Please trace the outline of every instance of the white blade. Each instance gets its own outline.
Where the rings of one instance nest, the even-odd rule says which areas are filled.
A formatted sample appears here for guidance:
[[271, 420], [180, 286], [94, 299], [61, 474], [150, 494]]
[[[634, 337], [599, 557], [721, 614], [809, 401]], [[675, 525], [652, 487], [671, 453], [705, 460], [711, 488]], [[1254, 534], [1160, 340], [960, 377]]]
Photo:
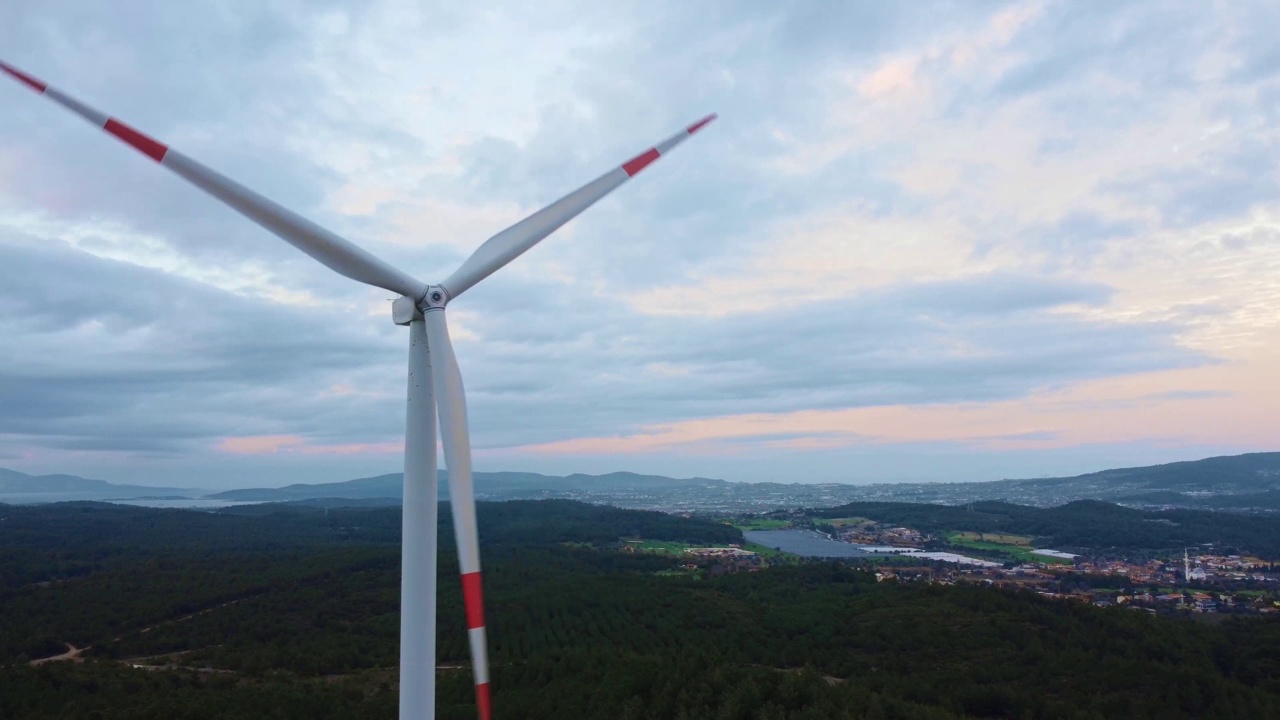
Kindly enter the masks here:
[[88, 106], [1, 61], [0, 70], [128, 144], [340, 274], [361, 282], [418, 299], [425, 293], [426, 285], [355, 245], [117, 120]]
[[489, 680], [478, 541], [471, 467], [471, 457], [464, 387], [449, 335], [444, 309], [431, 309], [424, 313], [431, 363], [433, 384], [438, 405], [442, 443], [447, 466], [450, 499], [459, 559], [469, 639], [473, 665], [477, 704], [481, 720], [490, 720]]
[[714, 114], [704, 118], [630, 160], [494, 236], [481, 245], [442, 285], [451, 297], [456, 297], [520, 255], [628, 180], [663, 155], [716, 118]]

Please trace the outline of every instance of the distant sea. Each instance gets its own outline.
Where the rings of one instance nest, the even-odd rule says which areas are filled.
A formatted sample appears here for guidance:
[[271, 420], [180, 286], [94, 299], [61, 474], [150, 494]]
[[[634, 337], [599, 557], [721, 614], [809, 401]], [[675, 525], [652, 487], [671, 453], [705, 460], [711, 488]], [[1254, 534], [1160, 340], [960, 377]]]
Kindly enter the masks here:
[[94, 501], [145, 507], [170, 508], [218, 508], [255, 503], [240, 501], [232, 501], [198, 497], [165, 496], [159, 497], [123, 497], [111, 494], [79, 493], [16, 493], [14, 494], [0, 494], [0, 503], [13, 504], [34, 504], [75, 501]]

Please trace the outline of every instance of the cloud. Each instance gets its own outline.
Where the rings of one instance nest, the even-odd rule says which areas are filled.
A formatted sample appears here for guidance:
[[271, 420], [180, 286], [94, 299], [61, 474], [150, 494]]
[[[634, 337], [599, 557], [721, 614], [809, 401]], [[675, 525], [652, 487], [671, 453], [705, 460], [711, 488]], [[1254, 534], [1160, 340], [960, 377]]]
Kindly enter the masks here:
[[[51, 438], [59, 447], [128, 450], [191, 450], [212, 435], [223, 434], [227, 427], [304, 428], [323, 436], [335, 432], [349, 434], [354, 425], [333, 422], [355, 407], [376, 408], [384, 399], [354, 396], [323, 403], [319, 389], [359, 378], [393, 360], [377, 356], [391, 338], [377, 334], [374, 323], [334, 323], [326, 314], [237, 296], [165, 273], [62, 249], [3, 245], [9, 279], [0, 288], [0, 325], [9, 339], [0, 355], [0, 432]], [[395, 423], [382, 423], [380, 432], [395, 433]]]
[[[555, 295], [536, 286], [460, 315], [477, 339], [459, 339], [475, 422], [478, 447], [524, 444], [607, 426], [624, 430], [648, 419], [717, 415], [746, 407], [764, 410], [975, 399], [1017, 395], [1031, 388], [1093, 376], [1183, 366], [1205, 361], [1169, 343], [1173, 327], [1098, 324], [1065, 316], [1045, 317], [1061, 306], [1105, 303], [1110, 290], [1095, 286], [997, 275], [887, 289], [847, 301], [746, 315], [728, 321], [634, 316], [621, 307], [556, 305], [538, 301]], [[395, 348], [395, 328], [365, 317], [336, 324], [325, 312], [243, 298], [151, 270], [68, 251], [8, 247], [6, 251], [19, 282], [0, 291], [0, 306], [11, 345], [0, 377], [9, 414], [0, 418], [8, 432], [48, 436], [64, 448], [98, 434], [95, 449], [178, 451], [211, 442], [225, 452], [387, 452], [397, 441], [402, 349]], [[825, 338], [820, 356], [789, 338]], [[229, 440], [217, 439], [229, 428], [267, 430]]]
[[[999, 454], [1111, 446], [1080, 417], [1207, 403], [1224, 419], [1232, 406], [1260, 427], [1276, 420], [1240, 388], [1238, 377], [1260, 378], [1280, 335], [1277, 152], [1280, 82], [1270, 35], [1278, 11], [1266, 3], [1085, 3], [746, 5], [740, 3], [500, 4], [482, 9], [383, 0], [182, 5], [148, 2], [51, 8], [18, 0], [0, 10], [5, 59], [137, 125], [428, 281], [444, 277], [484, 238], [711, 110], [722, 119], [449, 308], [467, 386], [479, 462], [546, 463], [617, 447], [630, 462], [762, 474], [796, 466], [833, 476], [851, 446], [888, 464], [890, 444], [947, 460], [911, 472], [940, 478], [956, 467], [997, 468]], [[394, 470], [403, 426], [404, 333], [387, 322], [387, 293], [349, 283], [52, 104], [11, 83], [0, 97], [0, 451], [31, 471], [99, 470], [160, 480], [279, 483]], [[1177, 412], [1143, 435], [1139, 414], [1096, 424], [1129, 443], [1229, 444], [1230, 439]], [[806, 413], [911, 418], [901, 429], [806, 423]], [[749, 431], [646, 444], [645, 437], [758, 417]], [[975, 403], [990, 410], [973, 432], [927, 431]], [[1113, 381], [1103, 393], [1068, 411], [1041, 398]], [[718, 452], [755, 464], [712, 466]]]
[[918, 63], [914, 57], [889, 61], [860, 81], [857, 87], [859, 92], [871, 100], [883, 99], [898, 92], [909, 91], [915, 84], [915, 75]]
[[218, 449], [224, 452], [250, 455], [279, 453], [282, 449], [305, 445], [306, 439], [296, 435], [279, 435], [275, 436], [257, 436], [225, 438], [217, 444]]
[[1115, 220], [1105, 218], [1095, 213], [1084, 211], [1070, 213], [1056, 222], [1050, 224], [1041, 235], [1041, 242], [1051, 254], [1064, 260], [1077, 262], [1086, 261], [1106, 247], [1108, 242], [1116, 239], [1132, 237], [1140, 233], [1141, 226], [1132, 220]]
[[225, 437], [215, 445], [218, 450], [225, 453], [243, 455], [286, 454], [319, 455], [352, 455], [363, 456], [403, 452], [403, 443], [394, 442], [378, 443], [355, 443], [320, 445], [310, 443], [307, 439], [297, 435], [278, 435], [274, 436]]
[[[794, 462], [805, 457], [804, 452], [819, 449], [838, 451], [847, 459], [893, 452], [935, 452], [943, 446], [993, 452], [1076, 450], [1083, 453], [1105, 445], [1135, 446], [1154, 441], [1168, 447], [1190, 447], [1207, 444], [1239, 451], [1272, 448], [1279, 437], [1272, 426], [1258, 422], [1280, 398], [1272, 385], [1259, 384], [1263, 371], [1225, 373], [1221, 366], [1204, 366], [1118, 378], [1106, 378], [1035, 390], [1009, 400], [926, 403], [755, 413], [647, 425], [636, 431], [539, 444], [521, 450], [527, 454], [575, 458], [614, 455], [649, 456], [675, 455], [767, 458], [769, 452], [785, 450]], [[1150, 391], [1167, 385], [1171, 379], [1190, 386], [1214, 382], [1232, 391]], [[851, 467], [843, 478], [868, 478]], [[965, 470], [957, 470], [951, 478], [970, 477]], [[1185, 416], [1198, 419], [1194, 426], [1182, 422]]]
[[[500, 384], [490, 386], [468, 379], [472, 400], [479, 408], [505, 408], [476, 439], [484, 445], [521, 443], [538, 434], [576, 434], [604, 426], [620, 432], [649, 418], [710, 417], [744, 411], [787, 412], [805, 408], [956, 402], [1019, 396], [1039, 387], [1067, 384], [1092, 377], [1196, 366], [1211, 361], [1207, 356], [1184, 350], [1173, 341], [1178, 325], [1095, 322], [1066, 311], [1069, 307], [1105, 305], [1111, 290], [1095, 284], [1070, 284], [1023, 277], [991, 275], [960, 280], [895, 286], [844, 299], [744, 313], [725, 318], [625, 316], [620, 308], [605, 305], [545, 307], [535, 299], [547, 295], [531, 288], [520, 310], [485, 308], [475, 329], [479, 340], [459, 346], [470, 377], [503, 377]], [[653, 372], [653, 365], [679, 367], [679, 373]]]

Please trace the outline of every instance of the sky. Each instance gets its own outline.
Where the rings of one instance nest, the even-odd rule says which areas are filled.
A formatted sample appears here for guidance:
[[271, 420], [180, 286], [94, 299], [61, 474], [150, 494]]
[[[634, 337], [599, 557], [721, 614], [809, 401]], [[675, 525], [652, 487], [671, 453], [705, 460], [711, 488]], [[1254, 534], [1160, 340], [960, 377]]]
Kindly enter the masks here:
[[[1280, 447], [1280, 54], [1274, 41], [1280, 6], [1270, 2], [567, 2], [458, 4], [396, 0], [223, 0], [201, 3], [7, 0], [0, 9], [0, 58], [282, 203], [428, 283], [443, 279], [489, 236], [712, 111], [720, 120], [450, 306], [451, 329], [467, 389], [476, 469], [603, 473], [618, 470], [751, 481], [812, 482], [962, 481], [1061, 475]], [[0, 466], [35, 474], [66, 472], [122, 482], [212, 488], [337, 481], [401, 469], [408, 332], [390, 321], [390, 294], [340, 277], [47, 99], [0, 77]]]

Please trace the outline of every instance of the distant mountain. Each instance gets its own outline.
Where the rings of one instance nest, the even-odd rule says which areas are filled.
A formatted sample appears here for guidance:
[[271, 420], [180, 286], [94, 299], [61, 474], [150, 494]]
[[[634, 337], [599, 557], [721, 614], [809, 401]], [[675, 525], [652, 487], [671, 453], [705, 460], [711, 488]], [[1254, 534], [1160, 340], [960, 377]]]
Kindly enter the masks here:
[[1086, 499], [1101, 500], [1145, 507], [1186, 507], [1191, 508], [1269, 510], [1280, 509], [1280, 451], [1216, 457], [1150, 466], [1114, 469], [1068, 477], [1007, 480], [984, 482], [864, 486], [863, 491], [867, 499], [949, 503], [988, 500], [1002, 500], [1045, 507]]
[[1280, 452], [1270, 452], [1217, 457], [1151, 466], [1108, 470], [1067, 478], [1056, 478], [1031, 481], [1043, 486], [1054, 484], [1093, 485], [1114, 489], [1120, 486], [1153, 490], [1170, 490], [1184, 492], [1208, 492], [1220, 494], [1254, 493], [1280, 489]]
[[317, 484], [295, 484], [278, 488], [249, 488], [232, 490], [211, 494], [206, 497], [221, 500], [257, 502], [272, 502], [324, 498], [368, 499], [372, 498], [401, 497], [402, 474], [390, 474], [341, 482]]
[[[728, 485], [727, 481], [702, 478], [679, 479], [670, 477], [621, 472], [599, 475], [575, 474], [563, 477], [521, 472], [476, 472], [473, 477], [477, 498], [491, 500], [536, 498], [558, 493], [599, 492], [615, 493], [626, 492], [643, 493], [681, 488], [720, 487]], [[401, 498], [403, 474], [397, 473], [333, 483], [291, 485], [279, 488], [256, 488], [231, 490], [206, 496], [213, 499], [233, 501], [284, 501], [327, 498], [362, 499], [383, 498]], [[438, 488], [441, 499], [448, 498], [446, 471], [440, 470], [438, 476]]]
[[91, 496], [96, 499], [103, 497], [113, 497], [126, 498], [140, 496], [181, 495], [185, 496], [204, 494], [201, 490], [117, 484], [72, 475], [58, 474], [34, 476], [0, 467], [0, 495], [31, 495], [63, 494], [79, 498]]
[[1042, 496], [1060, 496], [1067, 492], [1074, 499], [1099, 499], [1144, 506], [1171, 506], [1228, 509], [1274, 509], [1280, 501], [1280, 452], [1223, 456], [1151, 466], [1108, 470], [1072, 477], [1017, 481], [1006, 481], [1011, 489], [1023, 488]]
[[[798, 507], [821, 508], [862, 501], [954, 504], [997, 499], [1046, 508], [1080, 500], [1098, 500], [1145, 508], [1177, 507], [1202, 509], [1280, 511], [1280, 452], [1229, 456], [1151, 466], [1113, 469], [1071, 477], [1002, 480], [985, 482], [852, 485], [847, 484], [745, 483], [703, 478], [678, 478], [622, 472], [599, 475], [575, 474], [563, 477], [523, 472], [474, 473], [477, 499], [492, 500], [567, 498], [625, 507], [690, 512], [755, 512]], [[32, 476], [0, 468], [0, 495], [18, 502], [92, 499], [99, 500], [174, 495], [192, 497], [205, 496], [205, 491], [115, 484], [67, 475]], [[230, 490], [206, 496], [212, 500], [247, 502], [288, 502], [332, 499], [373, 503], [398, 502], [402, 495], [402, 474], [396, 473], [341, 482]], [[449, 498], [443, 469], [437, 478], [441, 500]]]
[[1076, 553], [1090, 553], [1109, 550], [1138, 551], [1160, 550], [1180, 552], [1186, 546], [1213, 544], [1224, 554], [1246, 551], [1268, 557], [1280, 556], [1280, 517], [1270, 514], [1228, 514], [1197, 509], [1137, 509], [1095, 500], [1080, 500], [1049, 508], [1039, 508], [999, 501], [982, 501], [958, 505], [921, 504], [896, 502], [857, 502], [816, 511], [815, 515], [826, 518], [861, 517], [884, 523], [907, 526], [927, 532], [965, 531], [983, 533], [1008, 533], [1033, 536], [1035, 547], [1051, 547]]

